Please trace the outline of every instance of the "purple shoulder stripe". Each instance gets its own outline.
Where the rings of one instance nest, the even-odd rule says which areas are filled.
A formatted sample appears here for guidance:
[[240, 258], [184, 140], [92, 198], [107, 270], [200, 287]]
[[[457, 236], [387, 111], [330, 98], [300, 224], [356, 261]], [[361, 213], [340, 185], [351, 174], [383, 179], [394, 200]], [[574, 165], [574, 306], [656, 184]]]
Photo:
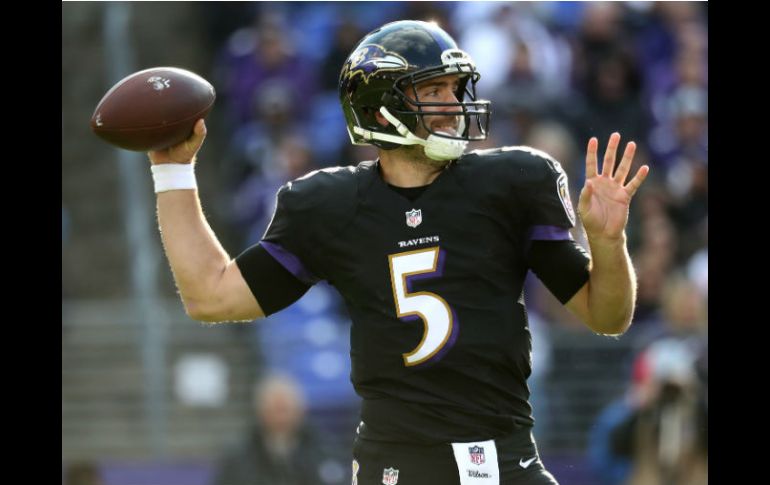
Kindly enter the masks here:
[[297, 256], [287, 250], [279, 245], [262, 240], [260, 244], [273, 258], [287, 270], [304, 283], [310, 285], [317, 283], [320, 279], [307, 270]]
[[573, 240], [572, 235], [568, 229], [555, 226], [540, 225], [530, 227], [530, 240]]

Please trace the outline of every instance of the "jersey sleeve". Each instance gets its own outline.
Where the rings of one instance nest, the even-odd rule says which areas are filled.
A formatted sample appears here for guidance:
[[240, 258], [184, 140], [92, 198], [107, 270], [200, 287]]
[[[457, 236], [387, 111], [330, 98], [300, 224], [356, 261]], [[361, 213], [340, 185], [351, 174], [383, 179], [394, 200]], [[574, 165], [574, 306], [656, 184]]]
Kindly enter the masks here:
[[589, 279], [590, 256], [573, 238], [569, 230], [575, 226], [576, 217], [570, 198], [567, 176], [558, 161], [546, 154], [535, 150], [533, 154], [538, 163], [540, 173], [528, 194], [528, 230], [527, 257], [530, 268], [558, 300], [564, 305]]
[[260, 244], [276, 261], [300, 281], [309, 286], [314, 284], [324, 278], [322, 269], [314, 250], [313, 235], [318, 233], [314, 230], [313, 223], [318, 217], [313, 214], [312, 206], [308, 200], [301, 200], [309, 194], [302, 194], [296, 187], [294, 183], [290, 182], [280, 188], [277, 194], [276, 208], [271, 221]]
[[540, 168], [542, 174], [529, 190], [528, 197], [529, 234], [531, 240], [568, 240], [573, 238], [568, 230], [575, 226], [576, 219], [575, 212], [570, 198], [567, 175], [557, 161], [541, 152], [534, 155], [542, 161]]
[[263, 311], [265, 315], [270, 315], [279, 311], [293, 303], [303, 296], [311, 286], [304, 283], [291, 273], [276, 259], [268, 253], [260, 242], [250, 247], [236, 257], [235, 261], [244, 279]]
[[313, 254], [308, 247], [311, 242], [308, 235], [313, 233], [313, 228], [309, 226], [307, 210], [302, 207], [299, 199], [290, 182], [280, 188], [277, 194], [276, 208], [269, 226], [261, 241], [247, 249], [235, 258], [237, 264], [245, 281], [266, 315], [270, 315], [284, 308], [300, 298], [313, 285], [321, 279]]
[[355, 213], [355, 207], [358, 184], [355, 167], [331, 167], [312, 172], [282, 186], [277, 193], [276, 208], [271, 221], [259, 244], [288, 271], [304, 284], [311, 286], [321, 280], [326, 280], [333, 284], [333, 274], [335, 270], [335, 259], [329, 256], [329, 248], [344, 226]]
[[357, 186], [354, 171], [348, 167], [333, 167], [312, 172], [282, 186], [276, 196], [276, 207], [271, 221], [261, 241], [238, 256], [236, 262], [252, 292], [267, 315], [277, 311], [297, 300], [313, 285], [321, 280], [332, 282], [334, 263], [328, 252], [329, 245], [340, 232], [340, 228], [351, 214]]
[[575, 240], [536, 240], [531, 243], [527, 256], [527, 260], [529, 267], [538, 278], [562, 304], [567, 303], [585, 284], [589, 279], [590, 256]]

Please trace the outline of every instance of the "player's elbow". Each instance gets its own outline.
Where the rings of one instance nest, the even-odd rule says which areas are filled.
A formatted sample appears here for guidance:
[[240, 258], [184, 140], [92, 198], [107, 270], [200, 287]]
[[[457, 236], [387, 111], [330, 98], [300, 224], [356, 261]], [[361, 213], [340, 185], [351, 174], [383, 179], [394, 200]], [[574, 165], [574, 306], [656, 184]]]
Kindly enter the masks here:
[[211, 299], [200, 299], [187, 297], [183, 296], [182, 299], [186, 313], [192, 320], [210, 323], [221, 322], [226, 320], [225, 316], [224, 309], [213, 300]]
[[594, 333], [610, 336], [621, 336], [630, 328], [631, 320], [631, 316], [627, 316], [622, 316], [597, 318], [585, 323]]
[[186, 314], [194, 321], [209, 322], [221, 321], [211, 305], [207, 305], [204, 301], [183, 298], [183, 302]]
[[192, 320], [200, 322], [211, 323], [217, 323], [226, 321], [226, 320], [214, 314], [205, 313], [203, 312], [198, 311], [194, 312], [187, 312], [187, 314]]
[[265, 316], [261, 309], [258, 305], [254, 306], [250, 305], [247, 306], [234, 304], [233, 302], [226, 299], [213, 299], [203, 300], [183, 299], [186, 313], [192, 320], [209, 323], [234, 322], [242, 322], [251, 321]]
[[633, 306], [623, 304], [613, 305], [605, 303], [586, 306], [586, 311], [580, 313], [581, 319], [587, 327], [597, 334], [612, 336], [618, 336], [622, 335], [629, 329], [633, 315]]

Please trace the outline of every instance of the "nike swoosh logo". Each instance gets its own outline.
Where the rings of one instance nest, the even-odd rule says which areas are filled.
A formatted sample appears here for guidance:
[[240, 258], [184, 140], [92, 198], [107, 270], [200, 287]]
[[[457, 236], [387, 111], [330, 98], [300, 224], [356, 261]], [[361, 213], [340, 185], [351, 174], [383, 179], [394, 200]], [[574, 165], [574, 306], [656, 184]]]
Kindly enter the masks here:
[[519, 464], [521, 467], [525, 469], [529, 467], [530, 464], [536, 460], [536, 457], [533, 457], [528, 460], [524, 461], [522, 460], [524, 459], [520, 459]]

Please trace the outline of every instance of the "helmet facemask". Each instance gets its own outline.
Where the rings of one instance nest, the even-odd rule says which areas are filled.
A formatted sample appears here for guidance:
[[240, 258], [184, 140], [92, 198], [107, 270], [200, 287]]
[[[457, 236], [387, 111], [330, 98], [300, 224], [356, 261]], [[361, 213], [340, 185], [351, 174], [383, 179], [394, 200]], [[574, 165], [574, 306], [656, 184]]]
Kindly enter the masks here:
[[[396, 102], [382, 103], [414, 134], [419, 124], [430, 135], [454, 140], [473, 141], [484, 141], [488, 135], [490, 108], [490, 102], [476, 99], [476, 84], [480, 77], [471, 63], [459, 64], [452, 66], [438, 66], [410, 73], [399, 77], [394, 84], [392, 97], [396, 98]], [[457, 102], [425, 102], [420, 100], [418, 93], [418, 84], [440, 77], [455, 73], [460, 75], [460, 82], [455, 95]], [[432, 129], [431, 124], [425, 121], [425, 117], [458, 117], [456, 135]], [[457, 108], [449, 111], [425, 111], [425, 107]], [[406, 94], [407, 87], [411, 87], [412, 98]]]

